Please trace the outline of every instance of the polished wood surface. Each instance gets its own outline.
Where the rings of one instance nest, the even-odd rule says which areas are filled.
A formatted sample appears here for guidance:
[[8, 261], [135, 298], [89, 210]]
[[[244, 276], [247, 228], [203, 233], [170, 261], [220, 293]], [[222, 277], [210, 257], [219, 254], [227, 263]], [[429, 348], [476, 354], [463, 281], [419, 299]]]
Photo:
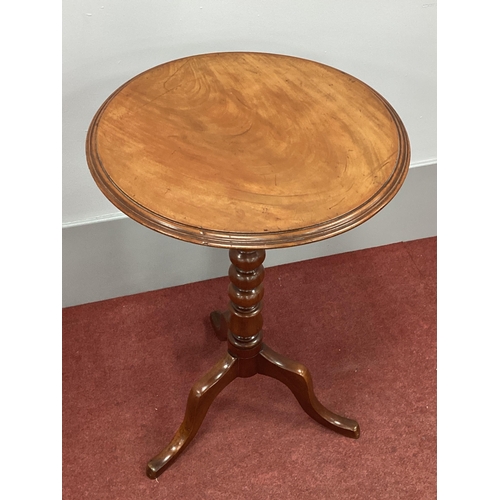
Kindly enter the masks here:
[[218, 363], [192, 387], [189, 395], [185, 414], [183, 422], [167, 447], [147, 463], [146, 474], [152, 479], [159, 477], [180, 455], [195, 436], [210, 406], [220, 392], [233, 380], [238, 376], [238, 364], [236, 358], [227, 353], [222, 360]]
[[230, 310], [224, 311], [217, 310], [210, 313], [210, 321], [217, 338], [222, 341], [227, 340], [229, 320], [230, 320]]
[[410, 148], [407, 134], [396, 112], [382, 96], [358, 79], [334, 68], [300, 58], [262, 53], [215, 53], [184, 58], [155, 67], [130, 80], [106, 100], [92, 121], [87, 138], [87, 159], [94, 179], [106, 196], [122, 211], [139, 222], [161, 233], [195, 243], [228, 248], [270, 248], [291, 246], [331, 237], [364, 222], [389, 202], [402, 184], [408, 169]]

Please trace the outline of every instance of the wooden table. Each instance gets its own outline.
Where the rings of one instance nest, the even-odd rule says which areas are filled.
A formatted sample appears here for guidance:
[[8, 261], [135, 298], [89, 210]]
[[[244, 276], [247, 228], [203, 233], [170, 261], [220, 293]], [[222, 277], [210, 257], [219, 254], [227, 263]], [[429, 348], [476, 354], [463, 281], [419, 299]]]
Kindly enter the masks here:
[[310, 243], [340, 234], [366, 221], [384, 207], [397, 193], [407, 174], [410, 158], [409, 140], [403, 124], [391, 105], [373, 89], [351, 75], [312, 61], [280, 55], [242, 52], [207, 54], [180, 59], [150, 69], [127, 82], [105, 101], [92, 121], [87, 138], [87, 159], [93, 178], [106, 197], [132, 219], [160, 233], [192, 243], [229, 249], [229, 306], [226, 312], [215, 311], [210, 316], [218, 337], [228, 340], [228, 353], [190, 391], [184, 421], [168, 446], [147, 464], [147, 475], [156, 478], [176, 459], [194, 437], [217, 394], [237, 377], [249, 377], [259, 373], [278, 379], [289, 387], [306, 413], [322, 425], [353, 438], [359, 438], [359, 423], [331, 412], [317, 400], [307, 368], [276, 353], [262, 342], [262, 309], [265, 250]]

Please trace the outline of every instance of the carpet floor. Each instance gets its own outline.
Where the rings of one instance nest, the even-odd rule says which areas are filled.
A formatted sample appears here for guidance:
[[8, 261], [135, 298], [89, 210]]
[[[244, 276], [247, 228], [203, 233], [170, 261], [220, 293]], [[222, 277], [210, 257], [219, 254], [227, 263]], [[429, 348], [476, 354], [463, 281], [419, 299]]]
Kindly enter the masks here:
[[145, 475], [146, 463], [166, 446], [182, 421], [189, 391], [193, 383], [223, 357], [227, 347], [212, 334], [209, 311], [226, 308], [228, 279], [221, 278], [63, 309], [63, 500], [100, 499], [316, 499], [435, 499], [436, 491], [436, 238], [427, 238], [300, 262], [266, 269], [264, 308], [264, 341], [276, 351], [309, 367], [318, 399], [333, 412], [358, 420], [362, 436], [356, 441], [326, 429], [305, 414], [287, 387], [273, 379], [261, 376], [234, 380], [214, 401], [195, 439], [173, 465], [156, 481]]

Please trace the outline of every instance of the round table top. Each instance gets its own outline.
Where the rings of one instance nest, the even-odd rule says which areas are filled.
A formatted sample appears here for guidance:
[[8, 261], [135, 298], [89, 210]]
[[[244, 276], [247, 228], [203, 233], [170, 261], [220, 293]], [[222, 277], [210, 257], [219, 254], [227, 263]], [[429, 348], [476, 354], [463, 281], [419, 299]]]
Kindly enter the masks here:
[[106, 100], [93, 119], [87, 137], [87, 160], [94, 180], [110, 201], [131, 218], [158, 232], [190, 242], [225, 248], [262, 249], [292, 246], [328, 238], [357, 226], [382, 209], [396, 195], [407, 173], [410, 159], [409, 139], [400, 118], [388, 102], [374, 90], [351, 75], [313, 61], [275, 54], [235, 52], [206, 54], [179, 59], [145, 71], [123, 85]]

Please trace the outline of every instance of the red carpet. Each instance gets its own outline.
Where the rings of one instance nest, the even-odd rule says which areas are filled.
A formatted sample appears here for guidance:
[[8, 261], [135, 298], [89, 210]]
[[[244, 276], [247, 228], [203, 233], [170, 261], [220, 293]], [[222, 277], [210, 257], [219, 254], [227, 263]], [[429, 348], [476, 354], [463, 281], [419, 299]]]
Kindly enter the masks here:
[[226, 347], [212, 333], [208, 317], [211, 310], [225, 308], [228, 279], [224, 278], [63, 309], [63, 499], [306, 499], [436, 499], [436, 238], [428, 238], [265, 269], [264, 338], [271, 348], [306, 365], [311, 371], [318, 399], [332, 411], [359, 421], [362, 437], [355, 441], [323, 428], [304, 413], [287, 387], [263, 375], [234, 381], [216, 398], [196, 438], [178, 460], [156, 481], [146, 478], [145, 464], [168, 443], [182, 420], [190, 386], [225, 354]]

